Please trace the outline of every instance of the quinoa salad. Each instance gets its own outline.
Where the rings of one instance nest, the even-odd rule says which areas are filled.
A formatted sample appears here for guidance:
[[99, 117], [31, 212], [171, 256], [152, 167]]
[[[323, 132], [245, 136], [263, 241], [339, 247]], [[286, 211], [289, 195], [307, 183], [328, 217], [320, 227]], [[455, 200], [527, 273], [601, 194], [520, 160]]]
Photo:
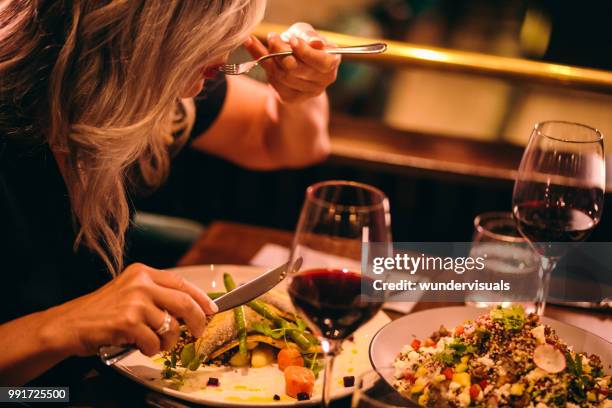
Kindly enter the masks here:
[[432, 407], [532, 407], [536, 408], [557, 407], [601, 407], [612, 408], [609, 367], [604, 367], [599, 357], [592, 354], [575, 352], [570, 345], [565, 344], [550, 327], [540, 323], [538, 316], [534, 314], [526, 315], [521, 305], [507, 308], [498, 307], [472, 321], [468, 321], [452, 330], [442, 327], [426, 339], [415, 339], [403, 348], [394, 361], [395, 373], [394, 387], [402, 394], [421, 406]]

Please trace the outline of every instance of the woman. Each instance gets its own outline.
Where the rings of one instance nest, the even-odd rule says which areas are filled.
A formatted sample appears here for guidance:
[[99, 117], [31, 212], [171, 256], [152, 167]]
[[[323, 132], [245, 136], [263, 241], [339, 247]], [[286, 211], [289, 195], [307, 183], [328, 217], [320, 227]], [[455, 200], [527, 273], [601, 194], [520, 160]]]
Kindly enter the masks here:
[[[158, 187], [169, 171], [171, 155], [187, 144], [252, 168], [265, 169], [305, 165], [323, 159], [328, 152], [326, 87], [335, 79], [339, 59], [320, 50], [326, 43], [308, 25], [298, 24], [283, 34], [288, 43], [272, 33], [267, 48], [248, 34], [263, 14], [264, 0], [61, 0], [55, 1], [11, 0], [0, 3], [0, 234], [0, 258], [3, 281], [0, 314], [0, 384], [66, 384], [88, 367], [81, 357], [94, 355], [101, 344], [135, 344], [148, 356], [173, 346], [179, 335], [178, 319], [184, 321], [195, 336], [204, 331], [205, 315], [217, 312], [214, 304], [204, 293], [177, 275], [134, 263], [124, 269], [125, 237], [133, 211], [129, 198], [139, 190]], [[230, 51], [243, 43], [254, 57], [282, 49], [293, 49], [295, 55], [264, 64], [270, 86], [239, 77], [219, 82], [195, 105], [193, 101]]]

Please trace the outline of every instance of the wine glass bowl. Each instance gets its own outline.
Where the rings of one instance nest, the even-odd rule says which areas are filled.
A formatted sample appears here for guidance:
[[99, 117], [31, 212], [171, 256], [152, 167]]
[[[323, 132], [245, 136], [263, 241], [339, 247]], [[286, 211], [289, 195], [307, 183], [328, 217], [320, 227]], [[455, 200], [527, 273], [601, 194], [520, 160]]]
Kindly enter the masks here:
[[584, 241], [599, 222], [603, 208], [605, 185], [605, 163], [602, 134], [597, 130], [587, 126], [569, 122], [550, 122], [536, 124], [521, 163], [513, 194], [513, 213], [518, 223], [519, 230], [531, 243], [546, 243], [543, 247], [538, 246], [539, 252], [544, 253], [548, 256], [559, 256], [547, 243], [564, 243]]
[[326, 362], [323, 395], [323, 406], [329, 406], [330, 375], [334, 357], [340, 349], [341, 342], [374, 316], [383, 305], [379, 297], [370, 297], [368, 291], [372, 286], [361, 273], [361, 253], [364, 242], [391, 243], [389, 201], [382, 191], [366, 184], [348, 181], [325, 181], [308, 187], [296, 230], [290, 257], [291, 262], [301, 256], [305, 263], [299, 272], [288, 276], [288, 292], [298, 313], [321, 340], [321, 344], [326, 356]]
[[523, 155], [514, 187], [512, 211], [519, 231], [527, 239], [534, 250], [542, 256], [542, 291], [540, 295], [538, 313], [543, 313], [545, 298], [547, 294], [550, 275], [558, 260], [568, 250], [569, 244], [585, 240], [599, 222], [603, 209], [605, 185], [605, 160], [603, 144], [603, 135], [597, 129], [577, 123], [560, 121], [549, 121], [536, 124]]

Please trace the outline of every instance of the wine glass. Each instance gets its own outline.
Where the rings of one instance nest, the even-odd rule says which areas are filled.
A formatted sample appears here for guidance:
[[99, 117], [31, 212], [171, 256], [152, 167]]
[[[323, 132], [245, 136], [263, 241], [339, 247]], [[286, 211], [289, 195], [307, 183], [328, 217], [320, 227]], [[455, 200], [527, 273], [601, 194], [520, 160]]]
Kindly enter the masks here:
[[599, 222], [603, 209], [605, 185], [605, 161], [603, 143], [603, 135], [597, 129], [577, 123], [558, 121], [546, 121], [535, 125], [522, 158], [514, 187], [512, 208], [518, 229], [540, 256], [541, 262], [538, 293], [536, 299], [536, 311], [539, 315], [543, 314], [552, 271], [571, 243], [585, 240]]
[[375, 315], [383, 305], [379, 297], [371, 295], [372, 285], [368, 285], [367, 278], [361, 275], [361, 261], [362, 244], [372, 242], [391, 244], [389, 203], [386, 195], [376, 188], [365, 184], [348, 181], [327, 181], [312, 185], [306, 191], [306, 197], [299, 219], [291, 251], [290, 261], [294, 262], [300, 256], [305, 260], [301, 271], [288, 277], [288, 292], [299, 314], [320, 339], [325, 356], [322, 403], [325, 408], [329, 406], [334, 358], [340, 350], [342, 341]]

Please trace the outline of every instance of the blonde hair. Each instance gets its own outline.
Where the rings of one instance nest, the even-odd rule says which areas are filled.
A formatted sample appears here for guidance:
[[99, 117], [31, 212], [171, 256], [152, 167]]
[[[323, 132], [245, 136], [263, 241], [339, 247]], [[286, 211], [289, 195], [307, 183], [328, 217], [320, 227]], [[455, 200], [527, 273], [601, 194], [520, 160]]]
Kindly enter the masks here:
[[[55, 152], [63, 152], [67, 160], [64, 172], [78, 229], [74, 249], [83, 243], [99, 255], [113, 274], [122, 271], [126, 230], [129, 225], [128, 191], [133, 184], [142, 183], [154, 188], [164, 181], [169, 169], [169, 145], [173, 132], [188, 135], [192, 124], [184, 120], [192, 109], [178, 98], [197, 68], [209, 64], [238, 46], [263, 15], [265, 0], [69, 0], [46, 2], [31, 0], [10, 0], [0, 7], [0, 133], [10, 137], [47, 142]], [[182, 111], [177, 120], [177, 109]]]

